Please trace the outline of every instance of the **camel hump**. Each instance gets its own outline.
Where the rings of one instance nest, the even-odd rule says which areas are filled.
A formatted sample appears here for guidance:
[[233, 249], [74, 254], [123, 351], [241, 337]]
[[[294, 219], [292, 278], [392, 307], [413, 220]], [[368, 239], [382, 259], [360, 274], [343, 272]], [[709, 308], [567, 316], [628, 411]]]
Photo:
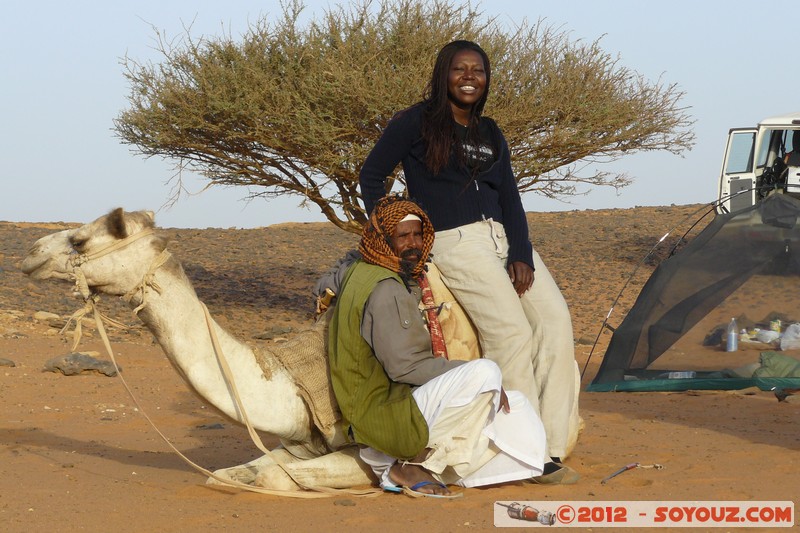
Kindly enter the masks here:
[[438, 316], [450, 360], [473, 360], [481, 357], [480, 348], [476, 329], [465, 311], [461, 306], [442, 280], [440, 271], [434, 263], [428, 263], [427, 277], [435, 303], [440, 310]]

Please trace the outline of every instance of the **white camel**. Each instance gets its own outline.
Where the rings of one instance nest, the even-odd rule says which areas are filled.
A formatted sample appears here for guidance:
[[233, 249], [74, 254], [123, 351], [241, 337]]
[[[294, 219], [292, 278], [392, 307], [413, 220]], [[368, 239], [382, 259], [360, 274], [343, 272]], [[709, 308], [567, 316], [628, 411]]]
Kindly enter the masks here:
[[[166, 247], [167, 240], [154, 231], [154, 221], [152, 212], [124, 212], [119, 209], [77, 229], [61, 231], [38, 240], [23, 261], [20, 268], [34, 279], [84, 280], [91, 292], [125, 297], [133, 309], [145, 304], [137, 314], [155, 336], [174, 368], [197, 394], [228, 417], [243, 424], [242, 417], [221, 368], [210, 337], [203, 306], [177, 259], [161, 255]], [[260, 366], [253, 348], [234, 338], [212, 319], [211, 324], [230, 368], [246, 414], [255, 429], [277, 436], [283, 446], [273, 451], [291, 472], [291, 478], [267, 456], [243, 465], [214, 472], [222, 477], [277, 490], [295, 490], [299, 488], [292, 478], [305, 487], [345, 488], [373, 483], [372, 471], [359, 460], [356, 446], [348, 446], [340, 424], [335, 424], [325, 435], [315, 427], [312, 415], [297, 385], [286, 368], [264, 351]], [[166, 262], [158, 267], [159, 257], [166, 257]]]
[[[314, 411], [314, 398], [309, 401], [308, 390], [298, 385], [295, 375], [269, 350], [258, 346], [252, 347], [234, 338], [209, 317], [180, 264], [166, 252], [167, 240], [155, 230], [153, 212], [129, 212], [118, 209], [79, 228], [58, 232], [38, 240], [23, 261], [21, 270], [35, 279], [57, 279], [75, 281], [85, 296], [97, 292], [124, 298], [155, 336], [174, 368], [199, 396], [232, 420], [243, 423], [243, 418], [214, 348], [208, 328], [214, 331], [230, 368], [242, 407], [254, 428], [280, 438], [281, 447], [249, 463], [216, 471], [218, 477], [275, 490], [298, 490], [304, 487], [348, 488], [375, 482], [371, 470], [359, 460], [357, 447], [349, 445], [338, 420], [322, 427]], [[473, 330], [461, 344], [476, 348], [478, 343]], [[443, 320], [443, 330], [464, 329]], [[274, 458], [283, 463], [288, 473], [275, 463]], [[460, 357], [476, 357], [474, 353]]]

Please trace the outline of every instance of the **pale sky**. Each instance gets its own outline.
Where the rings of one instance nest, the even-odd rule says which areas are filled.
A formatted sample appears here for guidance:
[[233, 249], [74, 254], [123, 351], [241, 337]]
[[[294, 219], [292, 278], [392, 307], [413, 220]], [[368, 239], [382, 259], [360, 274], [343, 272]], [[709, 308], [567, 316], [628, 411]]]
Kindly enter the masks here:
[[[240, 35], [262, 15], [280, 15], [279, 0], [141, 0], [125, 2], [6, 0], [0, 25], [0, 108], [2, 115], [0, 134], [0, 220], [36, 222], [87, 222], [115, 207], [156, 210], [158, 224], [164, 227], [260, 227], [277, 223], [325, 220], [315, 207], [299, 208], [297, 199], [244, 202], [247, 191], [235, 188], [212, 188], [167, 207], [173, 163], [135, 155], [112, 134], [113, 121], [127, 105], [128, 88], [119, 59], [126, 55], [140, 61], [158, 58], [153, 49], [154, 26], [169, 36], [178, 36], [191, 24], [191, 36]], [[762, 118], [800, 110], [800, 71], [794, 66], [797, 44], [786, 21], [800, 20], [800, 1], [678, 0], [663, 2], [620, 0], [491, 0], [480, 5], [484, 13], [511, 24], [524, 18], [533, 23], [539, 18], [570, 33], [571, 39], [592, 41], [602, 36], [601, 48], [620, 59], [620, 64], [653, 80], [678, 84], [686, 94], [683, 103], [695, 119], [696, 147], [681, 158], [667, 153], [632, 154], [608, 168], [634, 176], [636, 182], [616, 195], [613, 189], [597, 189], [566, 204], [529, 193], [522, 198], [528, 211], [550, 211], [699, 203], [714, 201], [726, 135], [731, 127], [755, 126]], [[332, 0], [306, 0], [305, 17], [320, 16]], [[183, 177], [192, 191], [202, 191], [205, 180]]]

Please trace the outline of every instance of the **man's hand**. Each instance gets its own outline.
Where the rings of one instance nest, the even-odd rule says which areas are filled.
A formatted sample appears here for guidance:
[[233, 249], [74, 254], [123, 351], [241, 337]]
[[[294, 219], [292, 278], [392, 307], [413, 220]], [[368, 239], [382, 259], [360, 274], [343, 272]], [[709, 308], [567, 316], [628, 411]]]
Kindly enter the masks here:
[[316, 316], [318, 316], [325, 312], [330, 306], [335, 294], [330, 288], [326, 288], [317, 298], [316, 303]]
[[501, 387], [500, 396], [499, 407], [498, 412], [502, 411], [506, 413], [510, 413], [510, 405], [506, 394], [504, 388]]
[[508, 264], [508, 273], [515, 290], [520, 298], [531, 287], [534, 281], [534, 270], [527, 264], [520, 261], [516, 261]]

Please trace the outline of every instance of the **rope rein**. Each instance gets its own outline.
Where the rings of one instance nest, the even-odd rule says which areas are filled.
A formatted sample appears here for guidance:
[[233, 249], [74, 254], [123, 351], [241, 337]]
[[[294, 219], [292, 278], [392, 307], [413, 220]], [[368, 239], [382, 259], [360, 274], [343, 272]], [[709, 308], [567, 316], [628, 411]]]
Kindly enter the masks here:
[[[81, 320], [91, 313], [105, 348], [122, 383], [135, 405], [156, 432], [177, 455], [194, 469], [224, 485], [258, 493], [297, 498], [323, 498], [344, 494], [351, 496], [372, 497], [380, 495], [382, 491], [376, 488], [362, 489], [338, 489], [327, 487], [313, 487], [305, 485], [296, 479], [283, 462], [265, 446], [251, 423], [245, 410], [229, 365], [220, 346], [214, 327], [214, 323], [205, 304], [200, 302], [213, 348], [224, 377], [231, 391], [234, 402], [254, 444], [293, 480], [300, 487], [306, 491], [295, 491], [264, 488], [221, 477], [195, 463], [178, 450], [158, 428], [142, 407], [120, 371], [103, 323], [126, 329], [126, 325], [101, 313], [97, 307], [98, 298], [89, 288], [84, 274], [80, 267], [88, 261], [93, 260], [125, 247], [141, 238], [155, 233], [151, 227], [89, 254], [77, 255], [71, 258], [77, 291], [83, 296], [85, 303], [83, 307], [71, 315], [61, 332], [65, 332], [70, 324], [74, 323], [72, 352], [76, 349], [80, 340], [82, 331]], [[130, 303], [135, 296], [140, 295], [141, 303], [133, 309], [133, 314], [138, 317], [138, 313], [148, 304], [147, 296], [149, 288], [160, 294], [162, 289], [155, 280], [155, 272], [168, 261], [172, 255], [165, 249], [152, 263], [140, 283], [121, 298]]]

